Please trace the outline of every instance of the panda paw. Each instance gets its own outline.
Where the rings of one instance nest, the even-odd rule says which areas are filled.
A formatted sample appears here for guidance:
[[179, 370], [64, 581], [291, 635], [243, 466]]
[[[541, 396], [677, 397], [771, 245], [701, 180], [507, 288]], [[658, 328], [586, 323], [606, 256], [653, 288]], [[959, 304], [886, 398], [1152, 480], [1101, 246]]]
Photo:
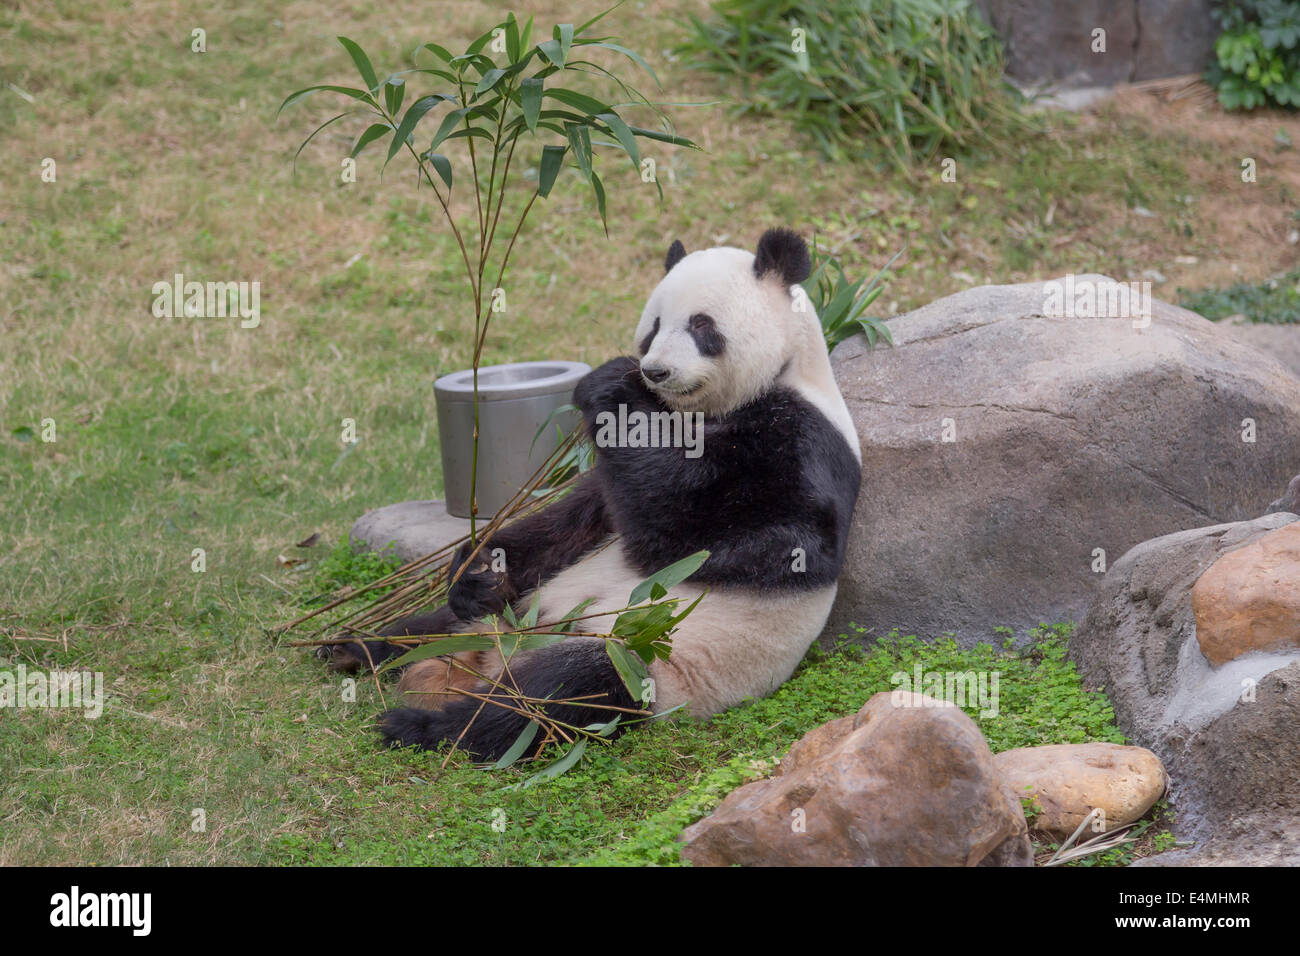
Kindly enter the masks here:
[[405, 652], [406, 648], [379, 642], [369, 642], [351, 641], [346, 643], [319, 646], [315, 652], [316, 659], [327, 662], [328, 670], [335, 673], [355, 674], [359, 672], [368, 674], [376, 670], [381, 663], [392, 657]]
[[[507, 603], [501, 592], [502, 576], [486, 568], [476, 571], [466, 567], [449, 590], [447, 604], [460, 621], [474, 621], [491, 614], [499, 613]], [[453, 578], [465, 563], [472, 548], [467, 543], [457, 551], [449, 569], [449, 577]]]
[[636, 389], [638, 394], [645, 391], [641, 378], [639, 362], [631, 357], [623, 356], [608, 361], [582, 378], [575, 387], [574, 402], [584, 414], [590, 415], [629, 400], [629, 388]]
[[316, 659], [327, 663], [330, 671], [350, 674], [358, 671], [364, 663], [364, 652], [354, 644], [338, 644], [334, 645], [323, 645], [316, 648], [314, 655]]

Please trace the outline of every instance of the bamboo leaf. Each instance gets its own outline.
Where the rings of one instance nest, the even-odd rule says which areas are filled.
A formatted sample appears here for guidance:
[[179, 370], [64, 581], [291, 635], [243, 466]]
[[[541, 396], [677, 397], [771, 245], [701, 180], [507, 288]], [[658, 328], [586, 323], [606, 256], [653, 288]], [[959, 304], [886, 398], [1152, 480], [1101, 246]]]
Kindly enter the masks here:
[[547, 40], [538, 44], [538, 49], [547, 60], [558, 67], [563, 68], [564, 64], [558, 40]]
[[285, 109], [303, 99], [307, 96], [319, 91], [328, 91], [340, 93], [374, 106], [378, 106], [371, 96], [365, 91], [353, 88], [331, 85], [318, 85], [303, 89], [289, 95], [283, 102], [277, 111], [277, 116]]
[[577, 41], [582, 45], [587, 45], [607, 49], [622, 54], [644, 69], [654, 80], [657, 85], [661, 85], [657, 76], [654, 71], [649, 65], [639, 54], [632, 50], [615, 43], [597, 40], [588, 40], [586, 41]]
[[619, 725], [624, 715], [620, 713], [614, 716], [611, 720], [603, 723], [594, 723], [585, 726], [581, 729], [594, 733], [598, 736], [603, 737], [609, 737]]
[[348, 53], [362, 78], [367, 85], [367, 89], [373, 92], [377, 90], [378, 83], [375, 71], [369, 59], [362, 49], [358, 44], [346, 37], [338, 36], [337, 39]]
[[447, 137], [448, 140], [469, 138], [470, 137], [483, 139], [491, 143], [495, 142], [494, 138], [491, 132], [481, 127], [466, 127], [468, 128], [458, 130]]
[[606, 215], [606, 194], [602, 183], [598, 175], [593, 169], [591, 176], [591, 184], [593, 189], [606, 238], [609, 239], [609, 233]]
[[377, 673], [383, 673], [394, 668], [400, 667], [426, 659], [468, 651], [491, 650], [496, 646], [493, 636], [489, 634], [474, 634], [472, 635], [454, 636], [434, 640], [417, 646], [405, 653], [384, 663], [377, 669]]
[[511, 746], [496, 763], [492, 765], [492, 769], [497, 770], [505, 769], [513, 765], [524, 753], [535, 739], [540, 728], [538, 722], [530, 721]]
[[530, 628], [536, 626], [540, 607], [540, 590], [536, 590], [533, 594], [529, 609], [521, 620], [521, 626], [524, 628]]
[[622, 147], [631, 159], [633, 167], [639, 171], [640, 158], [638, 148], [633, 133], [624, 121], [615, 112], [605, 112], [596, 117], [608, 125]]
[[592, 173], [592, 150], [588, 127], [569, 122], [565, 124], [566, 133], [570, 142], [584, 182], [590, 182]]
[[574, 28], [572, 24], [559, 24], [553, 30], [553, 37], [559, 42], [560, 48], [560, 61], [557, 65], [563, 67], [568, 58], [569, 53], [572, 45], [574, 34]]
[[294, 158], [294, 166], [296, 172], [296, 162], [298, 157], [305, 148], [318, 133], [325, 128], [345, 116], [350, 115], [351, 111], [346, 111], [333, 117], [318, 127], [307, 137], [299, 147]]
[[513, 12], [508, 14], [505, 26], [505, 31], [507, 51], [507, 55], [511, 63], [518, 62], [520, 54], [520, 36], [518, 23]]
[[429, 150], [434, 150], [442, 141], [446, 139], [468, 112], [469, 108], [461, 107], [446, 114], [433, 138]]
[[538, 783], [556, 778], [577, 764], [581, 758], [589, 742], [589, 738], [584, 737], [576, 742], [562, 757], [527, 779], [522, 783], [505, 788], [509, 790], [520, 789], [526, 789]]
[[710, 556], [710, 551], [701, 550], [662, 569], [644, 580], [634, 588], [628, 600], [628, 606], [638, 605], [647, 600], [656, 582], [662, 585], [666, 590], [685, 580], [697, 571]]
[[418, 46], [412, 53], [413, 61], [421, 50], [428, 50], [433, 53], [444, 62], [449, 63], [453, 60], [453, 55], [445, 48], [435, 43], [430, 42]]
[[562, 146], [552, 145], [544, 146], [539, 168], [538, 183], [538, 192], [544, 199], [548, 196], [558, 175], [566, 148]]
[[447, 101], [452, 98], [444, 94], [433, 94], [422, 97], [409, 107], [394, 135], [388, 151], [387, 159], [391, 160], [412, 135], [414, 130], [421, 119], [431, 110], [441, 102]]
[[689, 139], [675, 134], [632, 126], [631, 131], [637, 136], [688, 148], [696, 149], [700, 148], [696, 143]]
[[377, 123], [369, 127], [359, 136], [350, 153], [351, 157], [355, 158], [365, 147], [376, 140], [393, 131], [393, 127], [386, 123]]
[[641, 658], [631, 652], [622, 644], [613, 640], [606, 640], [606, 649], [609, 657], [633, 701], [641, 702], [644, 686], [643, 682], [649, 675], [645, 665]]
[[576, 34], [580, 36], [586, 32], [589, 28], [619, 7], [623, 5], [627, 0], [619, 0], [617, 2], [600, 13], [590, 19], [577, 28]]
[[570, 611], [563, 617], [562, 622], [556, 629], [562, 631], [567, 631], [571, 629], [574, 619], [580, 616], [596, 600], [593, 598], [588, 598], [582, 602]]
[[476, 97], [494, 87], [499, 80], [507, 74], [507, 70], [502, 68], [493, 68], [484, 73], [476, 87], [473, 95]]
[[383, 85], [386, 107], [390, 116], [396, 116], [400, 109], [405, 93], [405, 81], [400, 78], [390, 76]]
[[452, 170], [451, 165], [447, 157], [441, 154], [428, 154], [430, 163], [449, 189], [450, 190], [452, 186]]
[[563, 88], [552, 88], [546, 90], [544, 95], [558, 100], [566, 105], [579, 110], [585, 114], [593, 117], [609, 110], [608, 106], [595, 98]]
[[525, 122], [530, 131], [535, 133], [540, 114], [543, 94], [544, 80], [534, 77], [523, 80], [520, 87], [521, 107]]
[[489, 30], [480, 36], [467, 47], [466, 56], [474, 57], [479, 54], [484, 47], [492, 40], [492, 30]]

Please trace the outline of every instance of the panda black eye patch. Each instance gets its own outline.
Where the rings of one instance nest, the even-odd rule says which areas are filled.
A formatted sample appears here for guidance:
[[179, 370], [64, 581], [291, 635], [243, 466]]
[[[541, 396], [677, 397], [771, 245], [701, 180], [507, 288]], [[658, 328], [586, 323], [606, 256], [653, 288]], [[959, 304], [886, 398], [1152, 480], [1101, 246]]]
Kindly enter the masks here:
[[698, 313], [691, 316], [688, 323], [688, 328], [700, 354], [709, 357], [716, 357], [724, 351], [726, 341], [724, 336], [717, 329], [713, 319], [706, 314]]
[[643, 356], [647, 353], [660, 328], [660, 317], [656, 316], [653, 327], [649, 333], [643, 338], [639, 345], [640, 352]]

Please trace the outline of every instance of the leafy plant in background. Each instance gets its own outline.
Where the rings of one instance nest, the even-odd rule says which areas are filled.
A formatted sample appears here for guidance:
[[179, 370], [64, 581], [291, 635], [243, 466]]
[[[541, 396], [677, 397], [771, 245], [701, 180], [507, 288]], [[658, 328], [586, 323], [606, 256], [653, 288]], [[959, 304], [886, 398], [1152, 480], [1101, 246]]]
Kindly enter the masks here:
[[[418, 185], [432, 189], [459, 247], [474, 317], [474, 436], [471, 472], [471, 540], [477, 540], [478, 387], [478, 371], [492, 314], [492, 290], [502, 288], [512, 251], [537, 198], [548, 198], [567, 158], [592, 192], [600, 222], [608, 233], [606, 189], [596, 168], [599, 147], [623, 153], [639, 178], [641, 171], [640, 139], [693, 148], [695, 144], [674, 134], [662, 110], [612, 71], [586, 58], [591, 51], [606, 50], [628, 59], [658, 80], [641, 55], [608, 37], [587, 35], [592, 27], [621, 3], [578, 26], [557, 24], [548, 39], [532, 45], [533, 17], [521, 25], [513, 13], [474, 41], [458, 56], [435, 42], [423, 43], [411, 56], [429, 63], [380, 77], [365, 50], [347, 37], [338, 37], [360, 76], [363, 86], [314, 85], [293, 93], [281, 104], [280, 111], [319, 91], [351, 98], [357, 105], [322, 123], [299, 147], [298, 154], [325, 127], [354, 114], [368, 115], [375, 121], [360, 133], [350, 154], [355, 157], [374, 143], [385, 144], [385, 167], [402, 152], [415, 164]], [[517, 147], [524, 141], [541, 143], [540, 153], [534, 152], [537, 178], [510, 232], [497, 235]], [[450, 208], [456, 179], [447, 149], [464, 145], [473, 185], [473, 213], [458, 220]], [[612, 82], [625, 101], [616, 104], [556, 83], [555, 77], [584, 72]], [[629, 125], [617, 110], [627, 107], [649, 108], [662, 120], [662, 131]], [[426, 146], [416, 136], [441, 108], [443, 113]], [[430, 91], [411, 97], [407, 108], [408, 79], [429, 83]]]
[[1179, 288], [1178, 293], [1180, 305], [1215, 321], [1235, 315], [1243, 315], [1252, 322], [1278, 324], [1300, 324], [1300, 268], [1284, 275], [1256, 284], [1243, 282], [1221, 289], [1190, 290]]
[[828, 350], [860, 331], [866, 336], [869, 346], [874, 347], [878, 337], [882, 338], [892, 346], [892, 337], [883, 319], [864, 315], [865, 310], [884, 292], [881, 280], [886, 272], [902, 253], [901, 248], [869, 282], [864, 279], [850, 282], [838, 258], [823, 253], [818, 247], [814, 236], [812, 255], [814, 270], [803, 286], [820, 319]]
[[1015, 92], [1003, 78], [1000, 44], [968, 0], [895, 0], [883, 3], [860, 0], [722, 0], [712, 5], [713, 16], [706, 21], [690, 16], [691, 35], [677, 50], [693, 58], [696, 66], [740, 82], [739, 110], [788, 115], [831, 157], [863, 154], [878, 146], [903, 169], [940, 151], [991, 141], [991, 133], [1024, 126], [1028, 121], [1018, 112]]
[[1212, 11], [1223, 30], [1215, 44], [1216, 59], [1207, 72], [1207, 81], [1218, 90], [1219, 100], [1225, 109], [1252, 109], [1270, 104], [1295, 108], [1300, 105], [1300, 4], [1292, 0], [1221, 0]]

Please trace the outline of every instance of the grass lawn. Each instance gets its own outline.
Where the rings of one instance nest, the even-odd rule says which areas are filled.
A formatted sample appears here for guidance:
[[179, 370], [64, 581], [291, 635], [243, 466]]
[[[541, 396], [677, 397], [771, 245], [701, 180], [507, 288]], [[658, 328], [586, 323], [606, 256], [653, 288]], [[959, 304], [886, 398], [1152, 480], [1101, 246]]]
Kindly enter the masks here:
[[[438, 757], [379, 751], [367, 726], [382, 705], [372, 684], [360, 683], [355, 704], [307, 653], [272, 643], [265, 630], [297, 614], [319, 564], [364, 509], [441, 492], [432, 379], [468, 364], [470, 336], [449, 236], [433, 222], [433, 204], [393, 165], [381, 182], [377, 151], [362, 156], [357, 183], [341, 184], [338, 165], [361, 127], [332, 126], [291, 163], [301, 139], [333, 112], [313, 98], [274, 119], [283, 96], [310, 83], [352, 81], [337, 33], [360, 40], [382, 71], [401, 69], [417, 43], [463, 44], [503, 15], [489, 3], [335, 3], [232, 3], [192, 10], [168, 3], [53, 2], [0, 8], [0, 144], [9, 164], [0, 195], [0, 665], [103, 671], [109, 704], [97, 721], [66, 712], [0, 710], [0, 863], [536, 862], [591, 859], [664, 860], [665, 833], [814, 725], [857, 709], [911, 653], [935, 669], [968, 669], [954, 649], [903, 647], [811, 661], [781, 694], [702, 725], [671, 723], [623, 738], [553, 784], [505, 792], [518, 775], [487, 775], [457, 763], [438, 777]], [[940, 182], [938, 164], [909, 178], [886, 166], [823, 160], [778, 117], [734, 119], [724, 105], [669, 107], [679, 130], [704, 149], [658, 156], [664, 202], [625, 169], [609, 172], [611, 236], [605, 238], [585, 189], [563, 179], [514, 252], [508, 312], [495, 323], [485, 362], [565, 357], [597, 363], [624, 350], [669, 243], [751, 245], [769, 224], [813, 231], [854, 270], [872, 272], [905, 245], [878, 306], [896, 313], [974, 284], [1098, 270], [1126, 280], [1157, 270], [1156, 295], [1262, 279], [1294, 263], [1300, 168], [1277, 130], [1300, 142], [1300, 121], [1271, 114], [1239, 119], [1136, 93], [1084, 116], [1048, 116], [1042, 134], [959, 158], [957, 184]], [[1004, 660], [1003, 717], [984, 727], [995, 747], [1116, 737], [1105, 702], [1083, 694], [1059, 659], [1059, 635], [1033, 658]], [[610, 28], [651, 60], [672, 103], [724, 100], [730, 92], [671, 56], [688, 3], [630, 4], [610, 17]], [[237, 319], [155, 319], [151, 286], [178, 273], [195, 280], [260, 280], [262, 325], [242, 330]], [[529, 5], [544, 28], [596, 12], [547, 1]], [[1240, 156], [1258, 159], [1259, 183], [1240, 183]], [[344, 454], [340, 422], [354, 418], [360, 443]], [[194, 28], [206, 30], [207, 53], [190, 52]], [[292, 568], [276, 560], [289, 552], [316, 556]], [[308, 553], [292, 545], [318, 531], [322, 543]], [[56, 181], [42, 181], [43, 159], [55, 159]], [[192, 571], [193, 549], [205, 551], [206, 570]]]

